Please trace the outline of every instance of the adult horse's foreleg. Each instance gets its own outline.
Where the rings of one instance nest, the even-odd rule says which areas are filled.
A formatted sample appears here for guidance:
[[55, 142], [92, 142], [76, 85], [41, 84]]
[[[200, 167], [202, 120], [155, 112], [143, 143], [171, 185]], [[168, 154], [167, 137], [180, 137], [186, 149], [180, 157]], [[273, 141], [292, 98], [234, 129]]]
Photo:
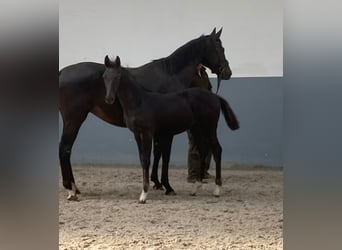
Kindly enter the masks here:
[[169, 173], [168, 175], [170, 157], [171, 149], [173, 138], [172, 134], [171, 136], [167, 135], [168, 136], [163, 136], [160, 141], [160, 146], [162, 153], [162, 171], [161, 182], [162, 184], [166, 189], [165, 195], [174, 195], [176, 194], [172, 187], [170, 186], [169, 181]]
[[59, 146], [59, 157], [61, 170], [63, 181], [63, 186], [68, 190], [69, 194], [67, 198], [69, 200], [77, 200], [77, 194], [81, 193], [76, 186], [72, 170], [70, 159], [71, 155], [72, 147], [76, 138], [80, 127], [86, 117], [86, 113], [84, 116], [74, 120], [63, 121], [63, 129], [61, 138]]
[[135, 133], [135, 138], [137, 142], [139, 151], [140, 160], [143, 172], [143, 189], [139, 199], [139, 203], [146, 203], [149, 187], [149, 170], [151, 153], [152, 145], [152, 136], [148, 134], [140, 133]]
[[151, 175], [151, 181], [155, 182], [154, 183], [153, 189], [162, 190], [163, 190], [162, 184], [159, 182], [158, 177], [158, 171], [159, 163], [161, 156], [161, 151], [159, 143], [159, 138], [157, 137], [155, 137], [153, 141], [153, 148], [154, 158]]
[[216, 134], [215, 132], [215, 136], [212, 138], [211, 143], [211, 147], [213, 155], [216, 165], [216, 175], [215, 182], [216, 186], [213, 194], [217, 197], [220, 196], [221, 189], [222, 185], [221, 168], [221, 162], [222, 148], [217, 138]]

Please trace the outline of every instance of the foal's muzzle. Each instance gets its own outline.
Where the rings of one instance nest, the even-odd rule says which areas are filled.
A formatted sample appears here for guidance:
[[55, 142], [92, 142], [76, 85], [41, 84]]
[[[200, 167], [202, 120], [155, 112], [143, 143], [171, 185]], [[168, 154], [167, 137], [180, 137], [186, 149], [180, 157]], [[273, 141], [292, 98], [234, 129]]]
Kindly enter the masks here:
[[111, 96], [106, 96], [105, 98], [105, 102], [108, 104], [113, 104], [115, 100], [115, 98]]

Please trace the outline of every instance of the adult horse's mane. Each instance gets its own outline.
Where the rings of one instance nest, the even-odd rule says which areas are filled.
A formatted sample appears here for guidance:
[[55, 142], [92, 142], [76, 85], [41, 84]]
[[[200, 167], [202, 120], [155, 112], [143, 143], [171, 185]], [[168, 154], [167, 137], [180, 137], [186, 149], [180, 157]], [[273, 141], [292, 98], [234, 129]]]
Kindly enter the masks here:
[[204, 47], [204, 39], [205, 37], [203, 35], [198, 38], [192, 40], [188, 42], [182, 46], [177, 49], [168, 56], [166, 57], [154, 60], [151, 62], [159, 63], [165, 71], [171, 75], [177, 73], [183, 69], [184, 69], [184, 64], [190, 61], [194, 60], [194, 58], [199, 58]]

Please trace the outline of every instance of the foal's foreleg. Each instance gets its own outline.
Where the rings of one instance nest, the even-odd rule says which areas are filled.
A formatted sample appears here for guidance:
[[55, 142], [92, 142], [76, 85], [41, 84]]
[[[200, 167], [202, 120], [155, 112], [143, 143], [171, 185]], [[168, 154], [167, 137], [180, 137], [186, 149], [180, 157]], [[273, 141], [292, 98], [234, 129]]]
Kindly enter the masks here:
[[150, 160], [152, 145], [152, 136], [148, 134], [140, 133], [135, 133], [135, 138], [137, 142], [139, 151], [140, 160], [143, 172], [143, 189], [139, 199], [139, 203], [145, 203], [147, 198], [149, 187], [149, 172]]

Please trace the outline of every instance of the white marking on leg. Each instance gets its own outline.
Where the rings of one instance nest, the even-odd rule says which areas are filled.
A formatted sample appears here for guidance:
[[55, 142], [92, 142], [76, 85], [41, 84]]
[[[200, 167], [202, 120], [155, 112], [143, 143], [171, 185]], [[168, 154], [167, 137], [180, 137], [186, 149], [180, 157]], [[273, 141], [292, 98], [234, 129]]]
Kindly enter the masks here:
[[77, 187], [76, 186], [73, 182], [72, 184], [72, 190], [66, 190], [68, 191], [68, 195], [67, 200], [71, 200], [73, 201], [78, 200], [78, 198], [76, 194]]
[[216, 184], [214, 192], [213, 191], [213, 195], [216, 197], [219, 197], [220, 196], [221, 188], [218, 184], [217, 186]]
[[147, 198], [148, 192], [145, 192], [143, 189], [139, 199], [139, 203], [145, 203]]
[[193, 185], [191, 193], [192, 196], [195, 196], [200, 188], [202, 187], [202, 182], [200, 182], [196, 181]]

